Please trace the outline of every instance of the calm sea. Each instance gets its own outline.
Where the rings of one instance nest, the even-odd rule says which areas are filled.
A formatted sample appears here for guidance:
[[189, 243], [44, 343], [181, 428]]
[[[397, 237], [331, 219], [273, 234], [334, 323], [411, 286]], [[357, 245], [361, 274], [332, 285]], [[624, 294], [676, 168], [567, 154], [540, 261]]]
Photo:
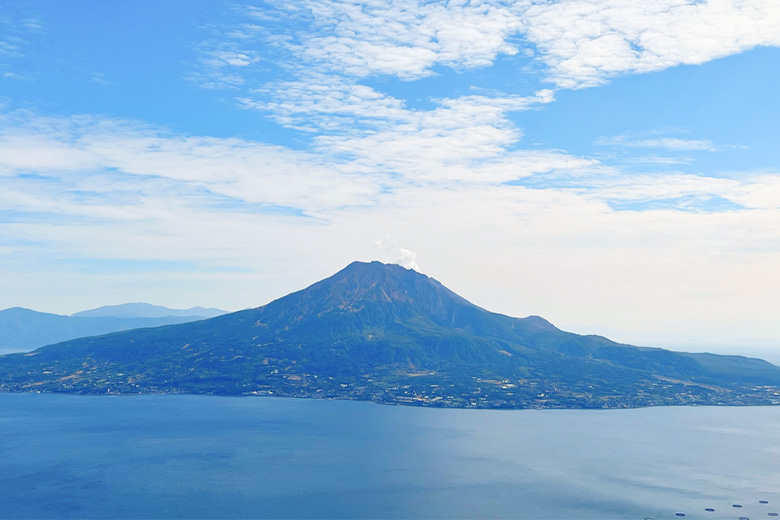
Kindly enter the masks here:
[[772, 518], [769, 513], [780, 513], [780, 408], [680, 407], [610, 411], [491, 411], [429, 409], [340, 401], [194, 396], [155, 396], [111, 397], [0, 393], [0, 518], [378, 518], [681, 519], [707, 519]]

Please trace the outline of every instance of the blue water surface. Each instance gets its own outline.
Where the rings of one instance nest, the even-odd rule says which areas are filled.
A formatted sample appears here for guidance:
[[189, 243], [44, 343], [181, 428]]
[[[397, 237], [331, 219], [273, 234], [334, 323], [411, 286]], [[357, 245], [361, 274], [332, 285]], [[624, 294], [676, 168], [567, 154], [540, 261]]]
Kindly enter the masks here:
[[679, 518], [769, 518], [769, 513], [780, 512], [780, 407], [678, 407], [601, 411], [509, 411], [455, 410], [386, 406], [358, 402], [272, 398], [170, 395], [148, 396], [79, 396], [40, 394], [0, 394], [0, 518], [517, 518], [542, 519]]

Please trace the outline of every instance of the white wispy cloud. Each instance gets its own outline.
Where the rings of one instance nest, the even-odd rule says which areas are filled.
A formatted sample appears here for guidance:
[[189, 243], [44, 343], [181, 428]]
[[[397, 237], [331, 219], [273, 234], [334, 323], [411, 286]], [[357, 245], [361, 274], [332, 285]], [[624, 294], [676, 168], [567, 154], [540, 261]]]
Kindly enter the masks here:
[[232, 26], [221, 31], [217, 31], [212, 28], [216, 35], [201, 43], [196, 50], [197, 60], [186, 78], [204, 88], [213, 89], [234, 89], [242, 86], [247, 82], [246, 74], [261, 62], [261, 54], [259, 50], [251, 47], [261, 42], [263, 37], [268, 37], [261, 27], [246, 23], [242, 23], [237, 26]]
[[[368, 159], [378, 165], [385, 165], [403, 172], [411, 168], [422, 171], [430, 171], [431, 161], [441, 164], [468, 164], [463, 161], [495, 159], [520, 139], [522, 133], [507, 117], [507, 109], [525, 109], [548, 100], [547, 96], [541, 94], [530, 98], [485, 99], [478, 96], [439, 100], [437, 108], [430, 110], [397, 110], [369, 132], [354, 132], [326, 134], [317, 137], [315, 143], [320, 148], [362, 159]], [[359, 128], [366, 119], [361, 119], [353, 128]], [[405, 163], [409, 168], [398, 167]]]
[[510, 37], [521, 27], [517, 12], [523, 5], [509, 2], [420, 2], [415, 0], [358, 2], [348, 0], [322, 2], [304, 1], [279, 3], [285, 10], [309, 13], [310, 26], [306, 36], [298, 41], [293, 40], [288, 45], [301, 59], [320, 70], [357, 77], [364, 77], [376, 74], [391, 75], [408, 80], [430, 75], [434, 66], [441, 65], [456, 69], [480, 67], [491, 64], [499, 54], [514, 55], [518, 50]]
[[[543, 314], [560, 324], [599, 323], [599, 308], [610, 308], [611, 320], [641, 331], [641, 315], [649, 312], [666, 325], [681, 321], [712, 328], [713, 316], [723, 323], [736, 319], [732, 306], [726, 315], [721, 302], [741, 302], [738, 319], [772, 321], [773, 302], [779, 289], [777, 276], [780, 185], [775, 172], [718, 179], [681, 174], [628, 177], [593, 160], [554, 151], [471, 151], [458, 160], [450, 156], [417, 157], [423, 162], [396, 160], [390, 169], [384, 163], [394, 159], [386, 150], [375, 157], [369, 145], [356, 146], [349, 154], [320, 148], [305, 153], [240, 139], [186, 136], [134, 122], [92, 117], [53, 118], [20, 111], [0, 120], [0, 243], [13, 254], [0, 257], [3, 272], [18, 274], [0, 279], [0, 294], [16, 295], [13, 304], [34, 306], [44, 300], [51, 310], [72, 311], [103, 303], [108, 293], [178, 305], [194, 301], [234, 308], [260, 305], [332, 273], [353, 259], [376, 259], [376, 236], [400, 237], [383, 259], [420, 265], [474, 302], [511, 315]], [[727, 211], [697, 211], [673, 205], [647, 211], [618, 211], [614, 204], [681, 198], [723, 197], [737, 205]], [[151, 260], [192, 269], [158, 267], [138, 272], [131, 265]], [[503, 183], [508, 179], [546, 177], [540, 187]], [[701, 301], [691, 294], [704, 285], [723, 296]], [[129, 265], [103, 275], [93, 272], [117, 260]], [[568, 295], [562, 307], [559, 294]]]
[[[571, 188], [587, 197], [613, 204], [664, 202], [665, 209], [672, 211], [699, 211], [716, 213], [725, 212], [760, 210], [775, 210], [780, 208], [780, 179], [777, 172], [742, 174], [729, 177], [716, 177], [679, 173], [650, 173], [629, 175], [591, 176], [581, 185], [572, 184]], [[714, 199], [730, 203], [725, 209], [709, 205]], [[646, 207], [637, 211], [647, 211]]]
[[182, 137], [135, 123], [90, 117], [64, 118], [39, 118], [24, 113], [2, 119], [6, 126], [0, 134], [0, 174], [13, 175], [22, 172], [32, 172], [40, 176], [68, 177], [78, 172], [78, 178], [100, 177], [107, 171], [116, 171], [126, 175], [171, 179], [192, 190], [202, 189], [214, 194], [233, 198], [244, 202], [276, 205], [312, 212], [327, 208], [368, 203], [381, 188], [370, 175], [358, 176], [333, 167], [325, 157], [312, 157], [305, 153], [238, 139], [220, 139], [205, 137]]
[[[462, 179], [489, 175], [507, 181], [524, 176], [528, 168], [515, 166], [533, 154], [517, 152], [523, 131], [510, 117], [510, 113], [540, 107], [555, 100], [552, 89], [524, 95], [495, 92], [429, 100], [435, 108], [409, 108], [406, 101], [365, 83], [371, 77], [382, 76], [411, 81], [433, 74], [437, 66], [460, 70], [489, 66], [501, 55], [527, 54], [533, 47], [537, 61], [546, 65], [547, 78], [559, 88], [576, 88], [600, 84], [617, 74], [647, 72], [685, 63], [700, 63], [759, 45], [777, 45], [777, 6], [762, 0], [714, 0], [706, 2], [663, 0], [650, 5], [624, 0], [599, 0], [446, 2], [325, 0], [315, 1], [274, 2], [268, 9], [248, 8], [242, 12], [246, 19], [223, 33], [224, 38], [204, 47], [203, 64], [210, 75], [205, 86], [239, 88], [238, 103], [245, 108], [262, 111], [279, 124], [308, 134], [315, 150], [348, 159], [354, 171], [382, 171], [422, 179]], [[721, 148], [710, 140], [648, 135], [604, 137], [596, 144], [675, 151], [714, 151]], [[290, 79], [266, 82], [250, 71], [262, 60], [275, 61]], [[265, 56], [260, 49], [272, 49]]]
[[[473, 95], [432, 100], [437, 105], [432, 109], [415, 109], [407, 107], [404, 101], [344, 78], [308, 74], [297, 82], [283, 82], [254, 93], [260, 97], [245, 97], [240, 99], [241, 106], [266, 112], [282, 125], [314, 133], [313, 146], [322, 153], [345, 157], [352, 161], [351, 166], [365, 172], [377, 171], [392, 172], [419, 181], [434, 178], [478, 179], [485, 176], [486, 168], [494, 173], [504, 165], [502, 179], [507, 180], [526, 175], [526, 168], [516, 168], [517, 155], [509, 154], [501, 158], [522, 136], [522, 132], [509, 118], [509, 113], [537, 108], [555, 99], [551, 90], [541, 90], [530, 96], [500, 95]], [[556, 161], [563, 154], [551, 153]]]
[[232, 51], [211, 51], [208, 55], [208, 63], [213, 66], [218, 67], [226, 65], [240, 67], [244, 67], [258, 61], [258, 58], [255, 52], [249, 51], [240, 52]]
[[110, 85], [114, 85], [114, 83], [108, 79], [105, 74], [98, 72], [93, 72], [90, 79], [93, 83], [97, 83], [97, 84], [109, 86]]
[[[359, 138], [325, 141], [312, 152], [298, 151], [240, 139], [186, 136], [132, 122], [93, 117], [48, 118], [24, 111], [3, 116], [0, 134], [0, 175], [5, 179], [4, 208], [24, 212], [44, 212], [54, 193], [72, 193], [72, 203], [64, 214], [101, 218], [136, 215], [141, 201], [154, 194], [174, 195], [198, 205], [218, 207], [225, 198], [238, 202], [242, 211], [319, 217], [327, 222], [340, 212], [382, 207], [388, 200], [417, 193], [488, 188], [500, 192], [515, 193], [521, 187], [505, 185], [511, 181], [541, 177], [538, 192], [571, 193], [584, 200], [629, 202], [679, 198], [689, 196], [720, 197], [747, 208], [776, 209], [780, 182], [773, 173], [718, 178], [687, 174], [648, 174], [628, 176], [595, 160], [552, 150], [509, 150], [494, 145], [499, 139], [490, 134], [483, 143], [472, 134], [469, 141], [457, 133], [463, 128], [459, 113], [441, 120], [454, 121], [451, 128], [440, 122], [432, 129], [394, 127]], [[26, 185], [45, 196], [24, 195]], [[476, 132], [479, 126], [470, 126], [468, 132]], [[477, 117], [466, 110], [466, 119]]]
[[[699, 64], [756, 47], [780, 45], [780, 6], [773, 0], [659, 0], [651, 3], [626, 0], [595, 0], [436, 2], [375, 0], [370, 2], [344, 0], [276, 2], [272, 13], [282, 12], [306, 25], [306, 30], [279, 34], [270, 29], [269, 40], [293, 53], [300, 62], [321, 72], [361, 78], [374, 75], [389, 75], [410, 81], [433, 74], [436, 65], [458, 70], [489, 66], [501, 55], [527, 54], [534, 48], [536, 59], [546, 66], [548, 79], [560, 88], [578, 88], [598, 85], [619, 74], [652, 72], [683, 64]], [[254, 8], [248, 13], [257, 19], [259, 27], [278, 16]]]
[[629, 0], [561, 0], [563, 1], [534, 3], [522, 14], [524, 37], [537, 46], [540, 59], [549, 67], [549, 79], [561, 88], [577, 88], [598, 85], [619, 74], [652, 72], [683, 64], [699, 64], [760, 46], [780, 46], [780, 4], [772, 0], [656, 0], [652, 2], [640, 2]]
[[721, 149], [710, 140], [706, 139], [701, 139], [695, 140], [666, 137], [642, 138], [622, 135], [622, 136], [603, 137], [596, 140], [594, 144], [602, 146], [614, 146], [634, 148], [649, 148], [664, 149], [672, 151], [716, 151]]
[[[366, 83], [373, 77], [392, 77], [409, 82], [433, 74], [437, 67], [447, 67], [456, 71], [489, 66], [501, 55], [510, 56], [535, 49], [535, 59], [547, 67], [547, 78], [559, 88], [576, 88], [600, 84], [617, 74], [659, 70], [682, 63], [699, 63], [759, 45], [778, 45], [773, 28], [778, 8], [766, 1], [715, 0], [707, 2], [664, 0], [649, 5], [625, 0], [604, 0], [437, 2], [374, 0], [367, 2], [347, 0], [274, 2], [267, 9], [245, 8], [240, 22], [222, 30], [222, 37], [203, 46], [204, 86], [238, 89], [237, 102], [244, 108], [261, 111], [283, 126], [308, 134], [313, 149], [351, 171], [394, 175], [413, 182], [456, 181], [507, 182], [560, 166], [571, 171], [592, 166], [593, 161], [554, 151], [536, 152], [518, 150], [524, 132], [510, 117], [513, 112], [535, 109], [555, 100], [552, 89], [521, 95], [482, 91], [478, 94], [428, 100], [434, 108], [412, 108], [403, 100]], [[684, 139], [662, 135], [604, 137], [596, 144], [684, 152], [719, 150], [719, 146], [706, 139]], [[275, 62], [289, 79], [267, 82], [252, 71], [262, 61]]]
[[626, 163], [643, 164], [679, 165], [691, 164], [695, 160], [690, 157], [682, 157], [678, 156], [672, 157], [667, 157], [655, 155], [642, 155], [621, 160]]
[[7, 4], [0, 6], [0, 70], [2, 79], [27, 80], [32, 79], [29, 71], [23, 69], [21, 65], [22, 60], [26, 55], [31, 44], [40, 38], [44, 31], [44, 25], [42, 21], [30, 15], [28, 6]]
[[239, 102], [243, 107], [264, 111], [282, 125], [301, 130], [330, 132], [334, 131], [347, 132], [362, 130], [366, 127], [386, 126], [407, 119], [408, 112], [403, 101], [382, 93], [370, 87], [354, 83], [343, 78], [309, 74], [298, 80], [273, 84], [263, 89], [252, 92], [250, 96], [239, 98]]

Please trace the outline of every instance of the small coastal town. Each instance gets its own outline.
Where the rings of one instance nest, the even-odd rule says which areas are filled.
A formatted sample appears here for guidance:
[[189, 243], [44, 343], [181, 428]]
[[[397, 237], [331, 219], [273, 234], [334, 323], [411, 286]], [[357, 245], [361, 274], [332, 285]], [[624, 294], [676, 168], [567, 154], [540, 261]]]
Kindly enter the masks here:
[[109, 367], [96, 367], [72, 372], [58, 369], [58, 362], [43, 371], [49, 379], [32, 382], [14, 381], [7, 376], [0, 383], [0, 392], [39, 392], [122, 395], [183, 393], [262, 396], [369, 401], [381, 404], [457, 408], [500, 409], [601, 409], [696, 405], [719, 406], [780, 405], [780, 385], [739, 385], [723, 387], [657, 376], [645, 379], [632, 386], [606, 384], [597, 389], [591, 383], [560, 379], [508, 379], [472, 377], [456, 381], [432, 371], [401, 374], [387, 374], [383, 376], [339, 377], [294, 372], [294, 365], [290, 364], [285, 368], [274, 368], [257, 380], [232, 381], [203, 379], [187, 384], [177, 383], [161, 374], [157, 376], [111, 371]]

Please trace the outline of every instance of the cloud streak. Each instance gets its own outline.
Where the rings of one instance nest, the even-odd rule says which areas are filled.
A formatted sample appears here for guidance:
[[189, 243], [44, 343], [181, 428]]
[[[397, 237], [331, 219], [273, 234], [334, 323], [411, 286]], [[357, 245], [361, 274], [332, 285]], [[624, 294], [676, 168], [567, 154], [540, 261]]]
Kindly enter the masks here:
[[695, 140], [691, 140], [667, 137], [649, 138], [638, 138], [627, 136], [615, 136], [613, 137], [604, 137], [596, 140], [594, 144], [601, 146], [612, 146], [634, 148], [645, 148], [662, 149], [672, 151], [708, 151], [712, 152], [721, 149], [710, 140], [705, 139]]
[[32, 77], [29, 72], [19, 67], [28, 52], [32, 43], [39, 39], [44, 30], [43, 22], [30, 14], [26, 9], [11, 5], [0, 6], [0, 78], [14, 80], [28, 80]]

